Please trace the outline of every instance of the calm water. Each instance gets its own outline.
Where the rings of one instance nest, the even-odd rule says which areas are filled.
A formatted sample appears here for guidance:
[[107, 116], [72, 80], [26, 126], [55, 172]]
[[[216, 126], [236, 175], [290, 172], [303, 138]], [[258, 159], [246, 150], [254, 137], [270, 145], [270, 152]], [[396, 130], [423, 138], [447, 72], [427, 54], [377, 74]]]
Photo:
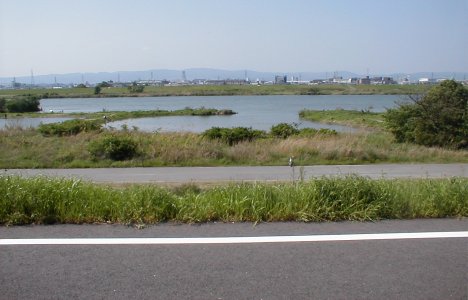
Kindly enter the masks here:
[[42, 122], [44, 124], [60, 122], [73, 119], [74, 118], [16, 118], [12, 119], [0, 119], [0, 130], [1, 128], [10, 127], [23, 127], [21, 128], [35, 127], [39, 126]]
[[152, 110], [156, 109], [175, 110], [187, 107], [197, 108], [201, 107], [221, 109], [231, 109], [239, 113], [231, 116], [212, 116], [208, 117], [190, 116], [165, 117], [134, 119], [108, 123], [111, 127], [120, 128], [124, 123], [130, 128], [135, 126], [144, 131], [188, 131], [201, 132], [214, 126], [223, 127], [229, 127], [242, 126], [265, 130], [270, 129], [272, 125], [283, 122], [288, 123], [299, 123], [301, 127], [324, 128], [330, 128], [345, 132], [348, 127], [321, 124], [300, 120], [298, 114], [301, 109], [328, 110], [338, 109], [363, 110], [368, 109], [375, 112], [381, 112], [388, 108], [395, 107], [395, 102], [403, 100], [401, 96], [373, 95], [333, 95], [329, 96], [246, 96], [174, 97], [152, 97], [92, 98], [80, 99], [76, 98], [46, 99], [40, 100], [44, 112], [55, 111], [62, 111], [66, 113], [76, 112], [120, 111]]

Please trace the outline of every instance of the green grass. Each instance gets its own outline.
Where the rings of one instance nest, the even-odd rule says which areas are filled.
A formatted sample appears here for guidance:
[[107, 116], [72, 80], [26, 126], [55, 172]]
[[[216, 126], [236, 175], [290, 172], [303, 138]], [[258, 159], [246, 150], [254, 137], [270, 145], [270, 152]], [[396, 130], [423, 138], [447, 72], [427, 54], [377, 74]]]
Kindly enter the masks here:
[[366, 111], [346, 110], [302, 110], [299, 114], [300, 118], [311, 121], [316, 122], [331, 124], [337, 124], [356, 127], [361, 127], [384, 128], [384, 119], [383, 117], [384, 113], [379, 113]]
[[103, 120], [104, 115], [110, 121], [114, 121], [135, 118], [157, 117], [164, 116], [202, 116], [225, 115], [231, 115], [237, 113], [229, 109], [224, 109], [220, 110], [211, 108], [199, 107], [201, 108], [195, 108], [185, 107], [187, 108], [176, 110], [158, 110], [136, 111], [105, 111], [89, 113], [72, 113], [50, 112], [45, 113], [41, 112], [29, 113], [7, 113], [8, 118], [22, 118], [26, 117], [30, 118], [57, 117], [66, 117], [86, 119], [94, 119]]
[[[451, 150], [434, 147], [427, 147], [404, 143], [396, 143], [391, 134], [383, 131], [376, 131], [331, 135], [316, 134], [312, 136], [292, 136], [286, 139], [269, 137], [229, 145], [220, 140], [211, 140], [195, 133], [152, 133], [133, 131], [84, 132], [69, 136], [44, 136], [34, 129], [12, 128], [8, 130], [0, 130], [0, 168], [65, 168], [98, 167], [139, 167], [162, 166], [209, 166], [242, 165], [286, 165], [289, 157], [294, 155], [297, 165], [337, 164], [402, 163], [414, 162], [425, 163], [468, 163], [468, 150]], [[129, 136], [135, 141], [139, 155], [130, 160], [116, 161], [105, 159], [95, 159], [89, 151], [90, 143], [102, 139], [110, 134], [123, 138]]]
[[342, 178], [321, 178], [304, 182], [275, 184], [255, 183], [235, 183], [203, 189], [192, 186], [172, 189], [149, 185], [135, 185], [116, 188], [98, 185], [73, 179], [55, 179], [43, 177], [36, 177], [27, 179], [15, 176], [0, 176], [0, 224], [8, 224], [97, 223], [106, 222], [127, 224], [138, 223], [152, 224], [162, 222], [185, 222], [189, 223], [218, 221], [227, 222], [236, 221], [268, 222], [279, 221], [324, 221], [398, 219], [456, 217], [468, 217], [468, 178], [404, 180], [375, 180], [354, 176]]
[[130, 96], [134, 97], [155, 96], [211, 96], [234, 95], [358, 95], [381, 94], [395, 95], [418, 94], [423, 93], [428, 90], [428, 87], [421, 85], [311, 85], [263, 85], [259, 86], [249, 85], [235, 85], [215, 86], [204, 85], [200, 86], [161, 86], [163, 87], [149, 86], [145, 87], [144, 92], [133, 94], [126, 88], [102, 88], [100, 95], [94, 95], [94, 88], [80, 88], [46, 89], [14, 90], [0, 90], [0, 97], [10, 98], [16, 96], [30, 94], [35, 95], [39, 95], [50, 98], [58, 98], [69, 97], [73, 98], [112, 97], [126, 97]]

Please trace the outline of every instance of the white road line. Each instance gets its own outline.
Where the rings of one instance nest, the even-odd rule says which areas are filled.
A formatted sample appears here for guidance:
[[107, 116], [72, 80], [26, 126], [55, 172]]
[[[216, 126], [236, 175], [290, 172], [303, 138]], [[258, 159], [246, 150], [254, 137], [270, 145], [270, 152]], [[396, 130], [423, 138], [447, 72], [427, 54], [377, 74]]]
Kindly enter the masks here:
[[468, 231], [459, 231], [457, 232], [430, 232], [408, 233], [389, 233], [367, 234], [351, 234], [329, 235], [284, 236], [268, 236], [246, 237], [223, 237], [201, 238], [67, 238], [21, 239], [0, 239], [0, 246], [15, 245], [169, 245], [192, 244], [242, 244], [265, 243], [282, 243], [305, 242], [322, 242], [345, 241], [391, 240], [412, 239], [428, 239], [451, 238], [468, 238]]

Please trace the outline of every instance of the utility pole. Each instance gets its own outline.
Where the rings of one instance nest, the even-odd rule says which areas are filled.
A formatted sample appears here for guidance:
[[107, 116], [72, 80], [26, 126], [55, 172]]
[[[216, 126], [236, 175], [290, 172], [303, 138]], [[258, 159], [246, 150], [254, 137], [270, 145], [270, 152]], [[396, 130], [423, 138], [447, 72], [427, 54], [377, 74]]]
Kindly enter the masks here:
[[31, 69], [31, 79], [30, 88], [32, 88], [34, 84], [34, 78], [33, 69]]

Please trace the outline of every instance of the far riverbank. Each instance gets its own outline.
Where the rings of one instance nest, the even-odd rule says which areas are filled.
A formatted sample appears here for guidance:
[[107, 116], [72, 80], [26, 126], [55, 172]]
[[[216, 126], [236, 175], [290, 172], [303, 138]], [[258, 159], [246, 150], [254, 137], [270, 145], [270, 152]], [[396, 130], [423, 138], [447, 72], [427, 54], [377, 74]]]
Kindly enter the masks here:
[[114, 87], [102, 88], [99, 94], [94, 94], [94, 88], [90, 87], [86, 88], [78, 88], [44, 89], [44, 88], [16, 90], [0, 90], [0, 98], [9, 98], [29, 94], [34, 95], [38, 95], [45, 98], [86, 98], [129, 97], [156, 97], [179, 96], [207, 96], [260, 95], [399, 95], [418, 94], [425, 93], [429, 88], [429, 86], [421, 85], [224, 85], [220, 86], [208, 85], [188, 85], [184, 86], [146, 86], [142, 93], [134, 93], [123, 87]]

